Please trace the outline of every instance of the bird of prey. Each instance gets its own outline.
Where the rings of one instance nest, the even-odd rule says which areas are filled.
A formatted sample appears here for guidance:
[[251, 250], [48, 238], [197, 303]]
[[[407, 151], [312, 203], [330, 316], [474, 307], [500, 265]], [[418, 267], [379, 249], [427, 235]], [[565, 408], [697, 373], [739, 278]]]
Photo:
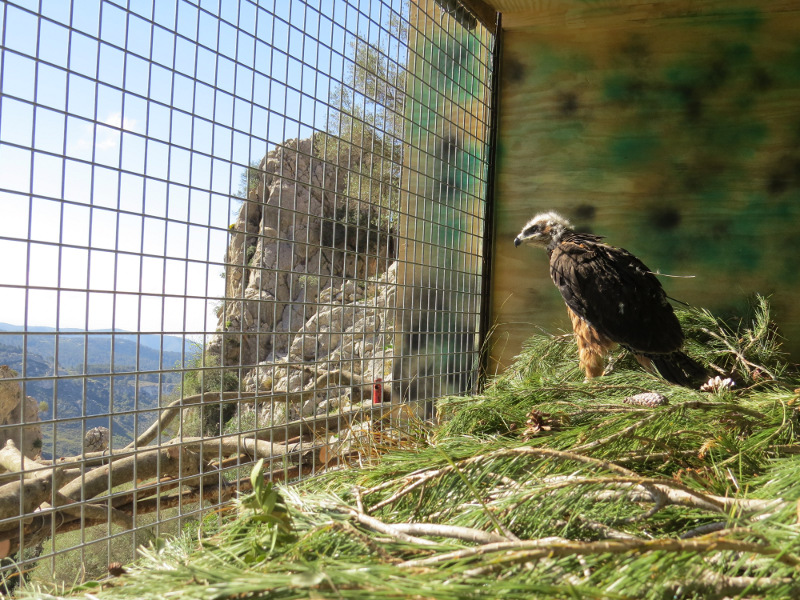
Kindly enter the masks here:
[[669, 382], [689, 387], [696, 387], [707, 378], [706, 369], [682, 352], [684, 333], [661, 285], [654, 273], [638, 259], [627, 251], [604, 243], [600, 236], [575, 232], [569, 221], [554, 211], [537, 215], [526, 224], [514, 241], [515, 245], [528, 244], [545, 248], [550, 256], [550, 275], [565, 301], [577, 340], [581, 365], [588, 380], [603, 374], [605, 355], [619, 345], [630, 351], [644, 368], [651, 372], [655, 370]]

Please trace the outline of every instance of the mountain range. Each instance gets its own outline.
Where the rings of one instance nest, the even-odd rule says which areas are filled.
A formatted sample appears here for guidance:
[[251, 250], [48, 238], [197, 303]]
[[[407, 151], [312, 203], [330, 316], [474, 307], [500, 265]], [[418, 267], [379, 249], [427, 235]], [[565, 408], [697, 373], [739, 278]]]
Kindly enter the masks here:
[[74, 455], [80, 453], [83, 434], [92, 427], [105, 426], [111, 428], [114, 447], [126, 444], [154, 421], [162, 398], [173, 393], [181, 382], [181, 368], [200, 352], [201, 346], [182, 337], [157, 334], [139, 334], [120, 330], [86, 332], [75, 329], [56, 330], [48, 327], [29, 327], [0, 323], [0, 364], [6, 364], [26, 377], [24, 393], [42, 403], [43, 457]]

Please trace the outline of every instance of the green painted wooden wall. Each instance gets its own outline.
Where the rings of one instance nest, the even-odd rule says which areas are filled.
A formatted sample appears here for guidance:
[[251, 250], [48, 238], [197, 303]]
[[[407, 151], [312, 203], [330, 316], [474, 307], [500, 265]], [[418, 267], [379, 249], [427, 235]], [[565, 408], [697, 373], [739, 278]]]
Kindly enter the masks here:
[[537, 211], [554, 209], [567, 215], [579, 228], [607, 236], [607, 242], [629, 249], [654, 270], [677, 275], [695, 275], [690, 279], [661, 279], [670, 296], [721, 314], [741, 312], [753, 292], [769, 295], [793, 360], [800, 361], [800, 66], [800, 2], [760, 0], [721, 2], [708, 0], [657, 2], [563, 0], [543, 3], [518, 26], [511, 22], [503, 37], [495, 218], [497, 231], [493, 270], [493, 354], [496, 368], [503, 368], [537, 326], [551, 332], [571, 329], [560, 296], [549, 279], [546, 253], [529, 248], [513, 248], [513, 239], [523, 223]]

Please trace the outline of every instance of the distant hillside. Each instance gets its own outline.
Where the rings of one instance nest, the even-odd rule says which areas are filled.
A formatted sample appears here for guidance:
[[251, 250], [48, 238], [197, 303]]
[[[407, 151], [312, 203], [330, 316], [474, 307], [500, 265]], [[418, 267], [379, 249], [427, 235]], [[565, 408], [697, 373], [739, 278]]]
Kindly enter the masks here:
[[[91, 330], [90, 334], [104, 333], [122, 335], [126, 335], [135, 338], [138, 336], [141, 344], [150, 348], [157, 349], [161, 348], [162, 343], [165, 351], [181, 353], [181, 349], [185, 347], [187, 352], [194, 346], [193, 342], [180, 336], [172, 335], [148, 334], [138, 334], [124, 330]], [[21, 332], [24, 330], [23, 326], [0, 322], [0, 332]], [[37, 326], [29, 326], [27, 331], [37, 333], [54, 333], [55, 329], [51, 327]], [[74, 328], [62, 328], [60, 332], [71, 334], [83, 334], [85, 330]]]
[[[185, 348], [185, 358], [195, 353], [193, 343], [180, 337], [154, 334], [137, 334], [119, 330], [113, 333], [104, 331], [83, 332], [77, 329], [64, 329], [56, 336], [54, 328], [33, 326], [28, 328], [27, 343], [28, 353], [37, 355], [53, 368], [57, 361], [60, 368], [75, 374], [83, 373], [84, 361], [88, 365], [87, 372], [92, 373], [171, 369], [181, 363], [181, 349]], [[0, 346], [23, 349], [23, 327], [0, 322]]]
[[[42, 419], [59, 421], [56, 425], [43, 426], [44, 440], [43, 453], [45, 457], [72, 455], [80, 452], [83, 433], [94, 426], [110, 427], [116, 445], [127, 443], [156, 419], [160, 399], [170, 394], [181, 381], [181, 373], [157, 373], [181, 367], [181, 348], [185, 348], [184, 363], [195, 353], [194, 345], [176, 336], [140, 335], [124, 332], [91, 332], [87, 334], [76, 330], [62, 330], [56, 335], [51, 327], [29, 327], [27, 338], [25, 394], [47, 404], [48, 409], [41, 412]], [[22, 327], [0, 323], [0, 364], [6, 364], [19, 373], [23, 372], [23, 340]], [[139, 375], [115, 375], [127, 371], [140, 371]], [[57, 374], [62, 377], [56, 382], [52, 377]]]

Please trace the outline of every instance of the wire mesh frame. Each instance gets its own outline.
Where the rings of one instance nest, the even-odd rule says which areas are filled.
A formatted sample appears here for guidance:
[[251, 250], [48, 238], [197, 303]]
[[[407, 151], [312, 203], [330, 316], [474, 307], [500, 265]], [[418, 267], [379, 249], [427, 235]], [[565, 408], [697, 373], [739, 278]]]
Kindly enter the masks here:
[[[486, 190], [492, 37], [484, 28], [468, 32], [434, 3], [368, 0], [357, 2], [163, 2], [98, 0], [93, 7], [22, 1], [3, 4], [0, 125], [0, 244], [12, 267], [0, 285], [9, 319], [22, 324], [18, 331], [0, 331], [0, 350], [17, 372], [4, 372], [6, 389], [19, 398], [18, 419], [7, 416], [0, 429], [23, 452], [50, 457], [7, 471], [18, 453], [4, 458], [6, 493], [18, 485], [19, 509], [0, 518], [0, 550], [8, 571], [48, 563], [52, 573], [76, 551], [87, 576], [94, 576], [90, 562], [130, 559], [136, 545], [175, 529], [247, 486], [244, 476], [257, 455], [266, 455], [273, 479], [299, 480], [355, 455], [387, 427], [379, 415], [392, 414], [391, 426], [402, 430], [394, 405], [412, 406], [446, 393], [464, 393], [475, 376]], [[71, 483], [53, 485], [53, 461], [63, 458], [60, 476]], [[49, 403], [48, 408], [25, 411], [28, 395]], [[51, 486], [36, 497], [24, 476]], [[104, 448], [92, 453], [84, 438], [92, 432]], [[358, 350], [332, 357], [345, 340]], [[200, 352], [187, 348], [187, 339], [197, 340]], [[241, 350], [256, 340], [249, 358]]]

